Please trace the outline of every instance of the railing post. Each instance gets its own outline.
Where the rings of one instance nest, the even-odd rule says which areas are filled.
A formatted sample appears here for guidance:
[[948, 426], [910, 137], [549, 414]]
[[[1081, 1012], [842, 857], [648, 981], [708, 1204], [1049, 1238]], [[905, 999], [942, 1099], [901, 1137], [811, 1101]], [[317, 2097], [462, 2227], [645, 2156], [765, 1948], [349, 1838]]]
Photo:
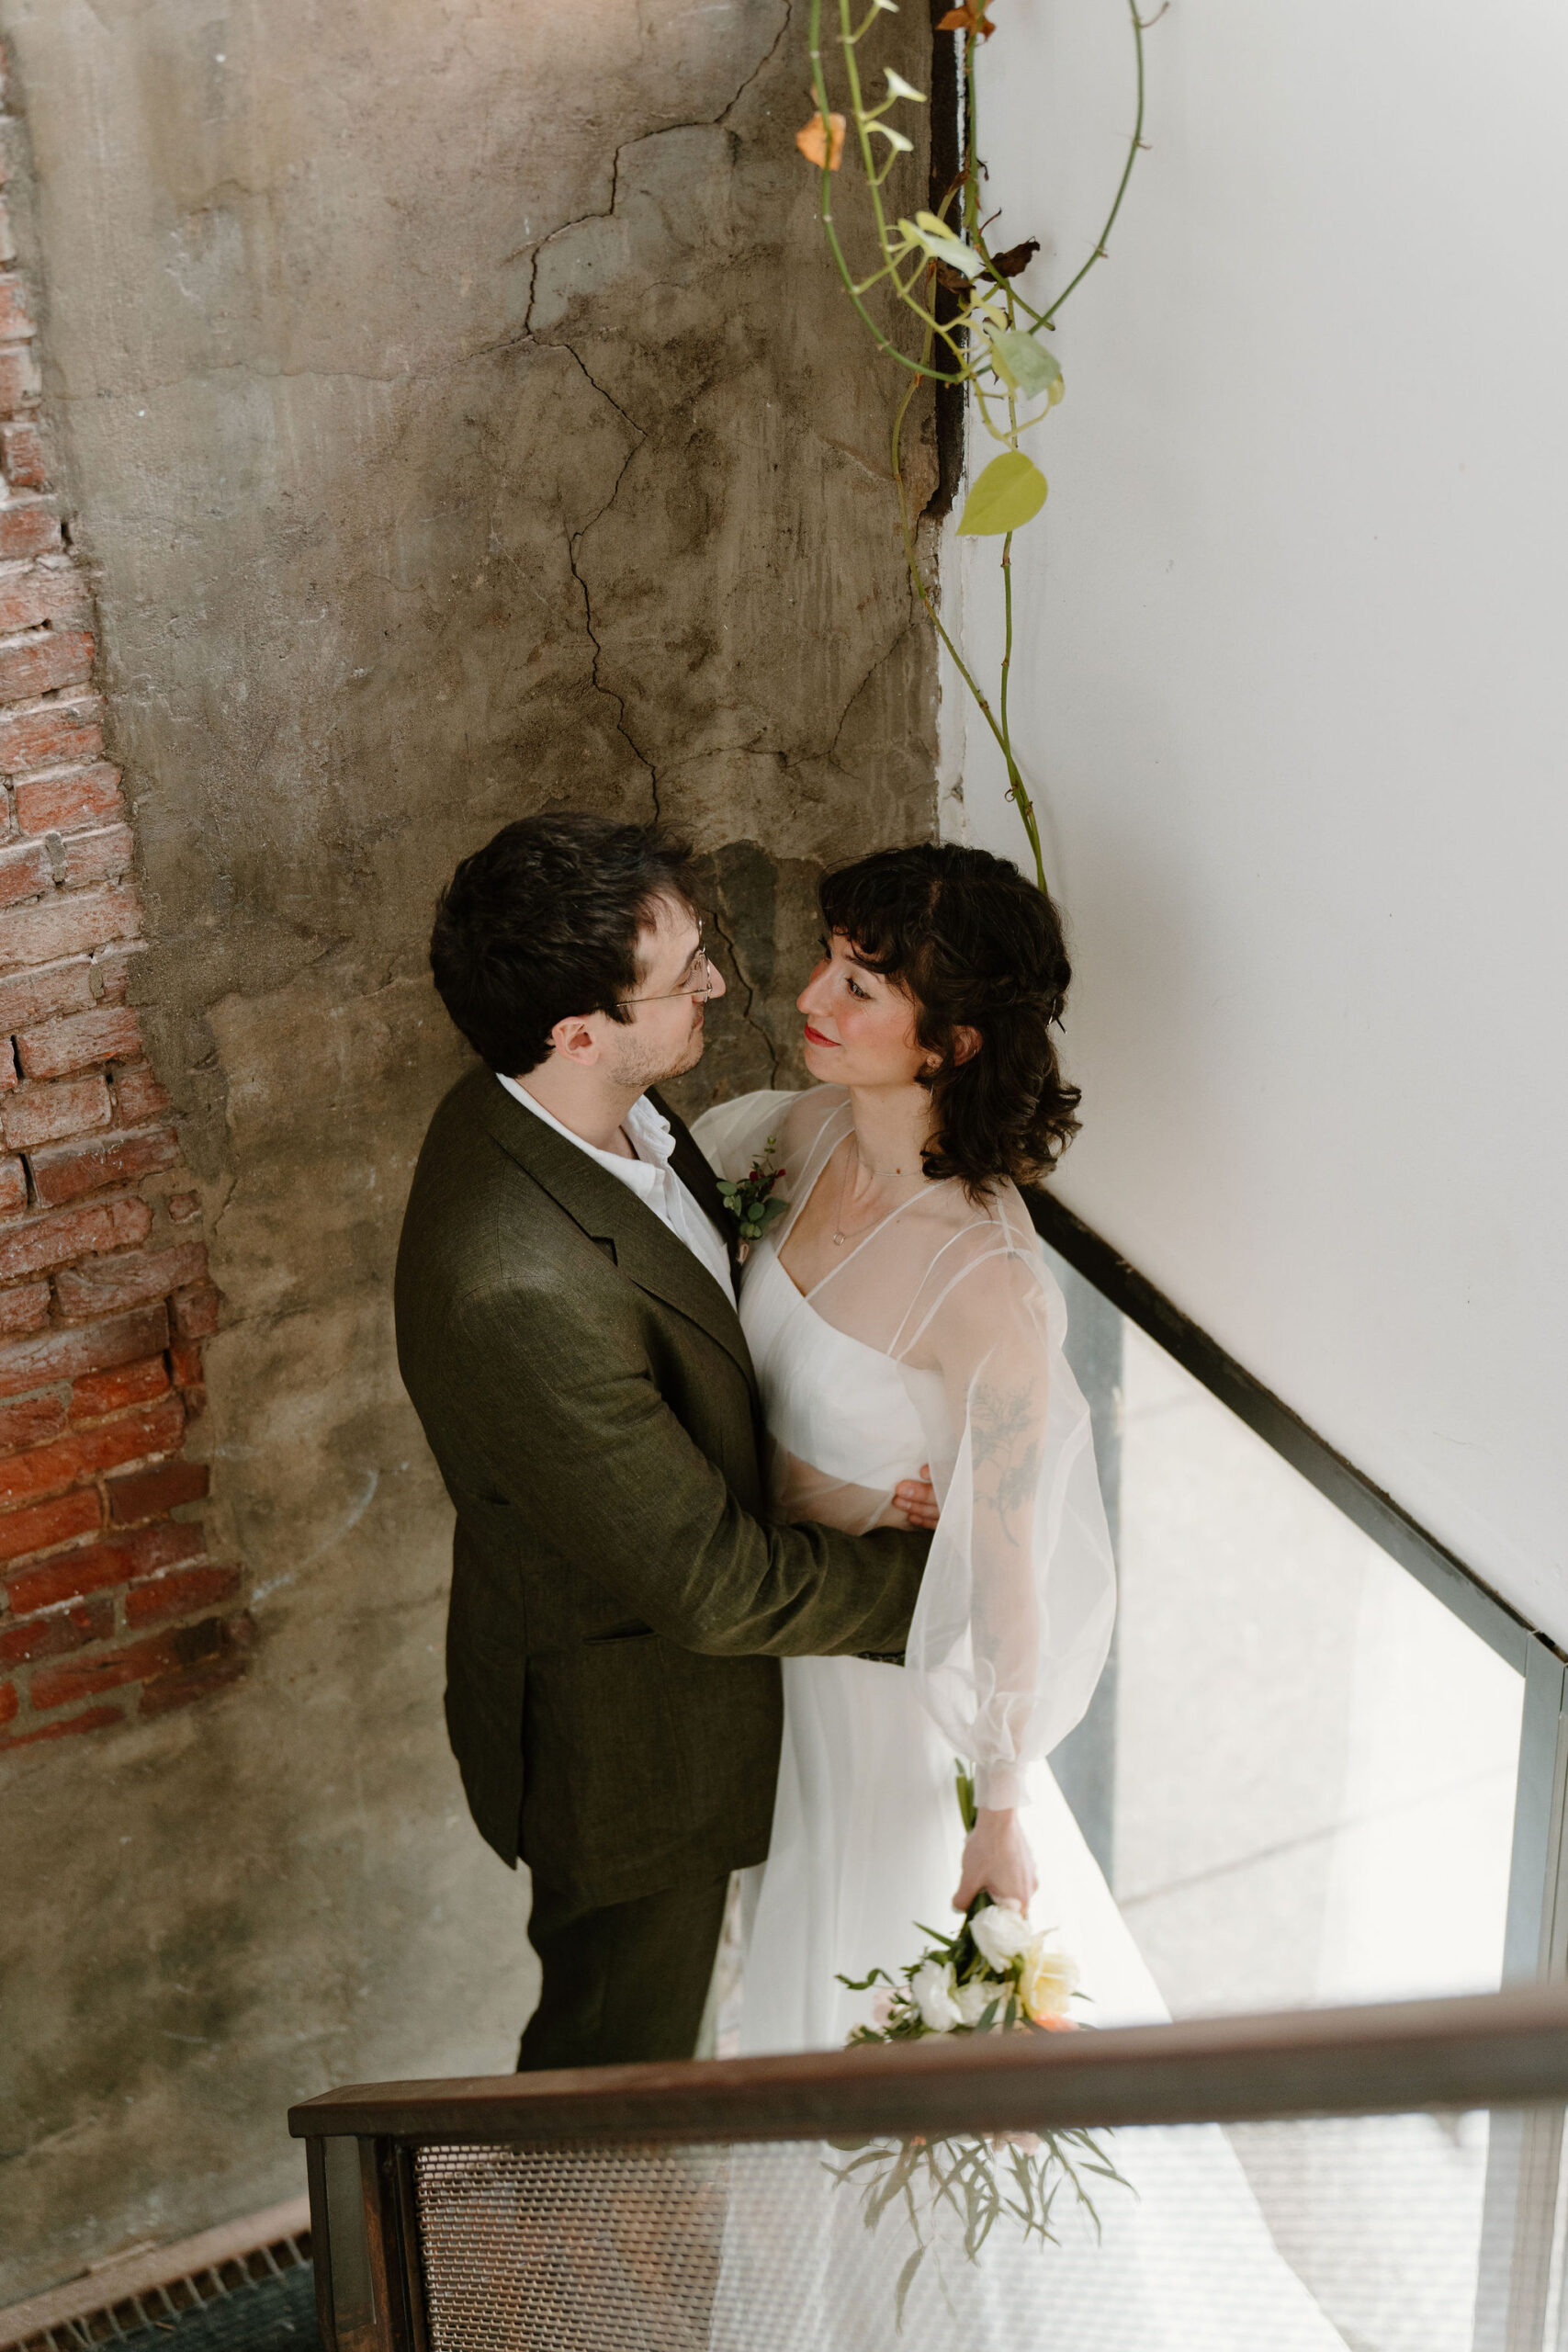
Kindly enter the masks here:
[[[1558, 2105], [1492, 2113], [1473, 2337], [1475, 2352], [1544, 2352], [1563, 2130], [1562, 2107]], [[1542, 1642], [1532, 1638], [1527, 1658], [1504, 1968], [1504, 1984], [1562, 1981], [1568, 1973], [1568, 1722], [1564, 1714], [1564, 1666]]]

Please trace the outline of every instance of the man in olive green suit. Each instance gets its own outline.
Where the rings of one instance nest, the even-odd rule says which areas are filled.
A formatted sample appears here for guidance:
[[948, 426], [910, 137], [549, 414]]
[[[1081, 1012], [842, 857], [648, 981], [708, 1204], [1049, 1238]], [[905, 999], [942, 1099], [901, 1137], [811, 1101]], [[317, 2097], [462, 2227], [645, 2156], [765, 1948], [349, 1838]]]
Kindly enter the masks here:
[[766, 1856], [781, 1734], [780, 1656], [898, 1653], [904, 1646], [929, 1538], [906, 1527], [855, 1539], [820, 1526], [771, 1526], [763, 1520], [757, 1385], [734, 1301], [726, 1220], [712, 1174], [686, 1131], [647, 1090], [701, 1057], [705, 1003], [723, 988], [703, 954], [682, 849], [644, 828], [558, 814], [513, 823], [458, 868], [437, 915], [431, 958], [443, 1001], [480, 1059], [437, 1110], [421, 1155], [405, 1218], [395, 1287], [400, 1366], [457, 1512], [447, 1635], [447, 1724], [476, 1825], [504, 1860], [529, 1864], [543, 1990], [518, 2058], [529, 2069], [693, 2054], [733, 1871]]

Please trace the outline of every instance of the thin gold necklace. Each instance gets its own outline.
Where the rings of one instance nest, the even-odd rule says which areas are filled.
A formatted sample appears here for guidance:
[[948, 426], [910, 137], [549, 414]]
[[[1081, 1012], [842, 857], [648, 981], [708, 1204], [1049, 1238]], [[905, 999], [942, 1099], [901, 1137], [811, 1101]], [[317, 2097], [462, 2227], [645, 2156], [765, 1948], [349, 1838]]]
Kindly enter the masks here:
[[903, 1172], [901, 1166], [890, 1171], [877, 1171], [863, 1161], [858, 1147], [858, 1134], [852, 1127], [851, 1139], [852, 1151], [846, 1158], [844, 1172], [840, 1183], [840, 1191], [836, 1227], [829, 1238], [833, 1246], [841, 1248], [847, 1238], [843, 1226], [843, 1214], [852, 1163], [859, 1163], [875, 1179], [885, 1179], [887, 1175], [901, 1176]]

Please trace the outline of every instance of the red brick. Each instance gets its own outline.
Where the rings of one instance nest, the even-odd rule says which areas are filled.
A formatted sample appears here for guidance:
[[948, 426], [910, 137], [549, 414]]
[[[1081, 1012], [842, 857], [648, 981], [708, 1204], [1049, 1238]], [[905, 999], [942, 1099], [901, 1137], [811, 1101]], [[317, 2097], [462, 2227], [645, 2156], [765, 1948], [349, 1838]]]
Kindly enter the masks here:
[[15, 1717], [17, 1707], [17, 1698], [14, 1684], [0, 1685], [0, 1725]]
[[90, 690], [82, 694], [0, 713], [0, 771], [9, 775], [66, 763], [75, 764], [101, 760], [103, 749], [101, 698]]
[[0, 1461], [0, 1512], [20, 1502], [63, 1492], [85, 1476], [168, 1453], [178, 1446], [185, 1429], [185, 1409], [180, 1396], [171, 1392], [142, 1407]]
[[172, 1129], [153, 1126], [59, 1145], [30, 1155], [34, 1185], [40, 1204], [49, 1207], [62, 1205], [87, 1193], [114, 1184], [134, 1182], [139, 1176], [172, 1166], [178, 1159], [177, 1138]]
[[133, 842], [129, 828], [121, 823], [74, 834], [65, 839], [63, 884], [72, 888], [105, 880], [116, 880], [130, 869], [133, 859]]
[[227, 1645], [224, 1622], [210, 1618], [201, 1623], [151, 1636], [103, 1657], [45, 1668], [31, 1679], [30, 1696], [35, 1709], [69, 1704], [133, 1681], [149, 1679], [158, 1675], [186, 1671], [220, 1655]]
[[[235, 1596], [242, 1579], [239, 1567], [204, 1566], [163, 1576], [130, 1589], [125, 1600], [127, 1623], [133, 1628], [194, 1614], [201, 1609], [215, 1607]], [[0, 1642], [0, 1658], [4, 1658], [4, 1645]]]
[[0, 458], [6, 479], [15, 489], [40, 489], [46, 482], [46, 463], [40, 430], [35, 422], [15, 422], [0, 427]]
[[75, 1318], [117, 1312], [161, 1298], [186, 1284], [198, 1284], [206, 1270], [206, 1243], [196, 1239], [163, 1250], [129, 1252], [92, 1259], [60, 1272], [56, 1285], [62, 1311]]
[[203, 1558], [206, 1539], [199, 1524], [165, 1522], [71, 1551], [14, 1572], [6, 1584], [6, 1595], [12, 1613], [21, 1616], [150, 1575], [157, 1570]]
[[[205, 1463], [176, 1461], [107, 1481], [111, 1524], [124, 1527], [165, 1514], [181, 1506], [203, 1499], [209, 1490], [209, 1465]], [[0, 1518], [0, 1539], [7, 1522]]]
[[114, 1072], [114, 1092], [118, 1124], [126, 1128], [144, 1124], [166, 1114], [171, 1106], [171, 1097], [149, 1065], [141, 1064]]
[[58, 892], [52, 901], [0, 913], [0, 966], [45, 964], [136, 933], [141, 913], [134, 890], [121, 884], [73, 893]]
[[88, 1130], [109, 1126], [113, 1115], [107, 1086], [101, 1074], [35, 1082], [13, 1094], [0, 1108], [0, 1124], [6, 1143], [15, 1150], [29, 1150]]
[[202, 1354], [200, 1342], [177, 1342], [169, 1349], [168, 1359], [171, 1375], [175, 1385], [183, 1388], [200, 1385], [203, 1379]]
[[37, 1330], [48, 1320], [50, 1306], [50, 1288], [46, 1282], [0, 1291], [0, 1337]]
[[9, 1037], [0, 1038], [0, 1091], [11, 1091], [17, 1082], [14, 1050]]
[[0, 1738], [0, 1748], [10, 1749], [42, 1741], [68, 1736], [76, 1733], [91, 1731], [125, 1721], [123, 1710], [115, 1704], [103, 1704], [87, 1709], [78, 1715]]
[[28, 841], [0, 851], [0, 907], [37, 897], [54, 888], [54, 877], [47, 849], [41, 841]]
[[[62, 543], [55, 500], [31, 492], [24, 492], [0, 506], [0, 561], [25, 560], [57, 549]], [[20, 694], [42, 693], [45, 688], [22, 688]]]
[[25, 280], [17, 271], [0, 274], [0, 340], [12, 341], [27, 339], [34, 334], [34, 323], [31, 316]]
[[169, 1344], [168, 1317], [162, 1304], [90, 1326], [54, 1329], [31, 1338], [0, 1345], [0, 1397], [22, 1394], [57, 1380], [71, 1379], [161, 1351]]
[[[62, 687], [85, 683], [91, 676], [95, 649], [94, 639], [88, 631], [67, 628], [40, 630], [0, 639], [0, 700], [16, 701], [45, 695]], [[8, 510], [0, 506], [0, 559], [6, 553], [5, 532]]]
[[177, 1337], [186, 1340], [199, 1340], [212, 1335], [217, 1330], [222, 1294], [209, 1282], [203, 1282], [187, 1290], [176, 1292], [171, 1301], [172, 1326]]
[[[142, 1690], [138, 1713], [144, 1716], [154, 1716], [193, 1702], [237, 1679], [244, 1672], [254, 1636], [254, 1623], [246, 1613], [212, 1622], [211, 1636], [183, 1668], [148, 1679]], [[207, 1634], [206, 1626], [182, 1630], [175, 1638], [178, 1642], [189, 1633]]]
[[0, 1159], [0, 1218], [20, 1214], [27, 1207], [27, 1189], [25, 1170], [22, 1161], [14, 1158]]
[[56, 627], [90, 627], [92, 616], [85, 576], [69, 562], [58, 559], [41, 563], [0, 568], [0, 636], [8, 636], [52, 623]]
[[29, 1079], [55, 1079], [101, 1061], [130, 1058], [142, 1050], [137, 1014], [126, 1008], [99, 1007], [21, 1033], [17, 1041], [22, 1069]]
[[58, 963], [43, 965], [33, 970], [17, 973], [0, 981], [0, 1032], [9, 1033], [56, 1015], [89, 1009], [94, 1005], [90, 978], [91, 967], [87, 956], [76, 956]]
[[59, 1433], [65, 1426], [65, 1411], [58, 1396], [46, 1396], [28, 1399], [0, 1408], [0, 1447], [7, 1450], [40, 1442]]
[[166, 1205], [171, 1221], [182, 1224], [200, 1213], [200, 1197], [194, 1192], [180, 1192], [169, 1195]]
[[46, 1616], [35, 1617], [0, 1631], [0, 1664], [15, 1666], [68, 1653], [112, 1635], [116, 1624], [113, 1602], [102, 1597]]
[[139, 1245], [146, 1239], [152, 1216], [148, 1203], [133, 1196], [40, 1216], [0, 1235], [0, 1282], [65, 1264], [90, 1253]]
[[86, 1376], [73, 1385], [70, 1410], [73, 1423], [95, 1419], [163, 1395], [170, 1385], [169, 1370], [161, 1354], [114, 1370]]
[[0, 1515], [0, 1559], [17, 1559], [69, 1541], [73, 1537], [98, 1532], [103, 1522], [100, 1499], [95, 1488], [62, 1495], [37, 1505]]
[[0, 412], [9, 416], [39, 399], [41, 389], [40, 379], [31, 345], [23, 344], [0, 349]]
[[51, 771], [18, 781], [14, 790], [19, 831], [35, 836], [53, 830], [65, 835], [123, 815], [123, 803], [119, 789], [120, 770], [107, 762], [97, 762], [88, 766]]
[[124, 1003], [127, 998], [130, 971], [132, 962], [146, 952], [146, 942], [130, 940], [95, 951], [91, 960], [98, 1001], [107, 1005]]

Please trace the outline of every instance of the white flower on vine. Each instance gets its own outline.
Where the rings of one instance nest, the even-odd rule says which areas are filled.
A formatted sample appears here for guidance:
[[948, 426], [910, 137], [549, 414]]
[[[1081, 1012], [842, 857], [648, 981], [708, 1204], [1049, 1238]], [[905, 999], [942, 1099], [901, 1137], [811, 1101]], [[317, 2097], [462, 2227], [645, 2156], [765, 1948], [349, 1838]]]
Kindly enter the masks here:
[[893, 69], [885, 69], [885, 77], [890, 96], [897, 99], [902, 99], [922, 104], [926, 103], [925, 95], [915, 88]]
[[913, 153], [913, 142], [900, 132], [880, 122], [874, 122], [868, 125], [869, 130], [885, 138], [894, 153]]

